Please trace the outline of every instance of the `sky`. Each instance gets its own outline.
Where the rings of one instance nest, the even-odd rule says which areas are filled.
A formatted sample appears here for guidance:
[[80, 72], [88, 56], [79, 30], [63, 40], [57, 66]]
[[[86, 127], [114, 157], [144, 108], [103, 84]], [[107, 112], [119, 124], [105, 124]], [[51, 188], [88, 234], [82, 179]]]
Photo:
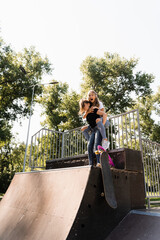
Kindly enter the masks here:
[[[160, 4], [160, 0], [65, 0], [0, 0], [0, 35], [7, 44], [11, 44], [12, 48], [17, 52], [21, 51], [25, 47], [35, 46], [37, 51], [40, 52], [43, 57], [47, 56], [49, 60], [52, 64], [54, 69], [52, 75], [48, 77], [44, 77], [43, 82], [47, 82], [53, 79], [63, 82], [67, 82], [72, 90], [80, 92], [80, 85], [82, 78], [80, 70], [80, 65], [87, 56], [103, 57], [104, 52], [117, 53], [122, 57], [129, 58], [134, 57], [140, 59], [136, 70], [155, 75], [155, 82], [151, 85], [155, 92], [159, 84], [160, 74]], [[39, 116], [41, 112], [41, 108], [36, 105], [34, 114], [31, 120], [30, 136], [41, 128], [40, 123], [41, 119]], [[23, 119], [21, 128], [18, 123], [15, 123], [13, 131], [19, 133], [19, 139], [25, 141], [27, 134], [28, 119]]]

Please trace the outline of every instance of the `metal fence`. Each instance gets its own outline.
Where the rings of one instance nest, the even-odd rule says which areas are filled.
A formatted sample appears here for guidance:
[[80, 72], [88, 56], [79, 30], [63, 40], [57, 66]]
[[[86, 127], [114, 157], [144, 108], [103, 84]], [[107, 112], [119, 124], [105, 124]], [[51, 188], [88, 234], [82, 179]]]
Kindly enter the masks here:
[[[29, 162], [31, 168], [44, 168], [46, 161], [80, 155], [84, 154], [87, 150], [87, 143], [80, 128], [78, 128], [63, 132], [59, 132], [43, 128], [31, 137], [31, 143], [30, 158]], [[106, 130], [108, 138], [110, 142], [110, 149], [116, 149], [126, 147], [126, 148], [139, 149], [141, 150], [141, 141], [139, 121], [139, 117], [138, 110], [135, 110], [114, 116], [109, 118], [109, 125]]]
[[125, 113], [113, 116], [109, 118], [110, 122], [110, 125], [108, 129], [107, 130], [107, 135], [110, 142], [110, 149], [114, 149], [123, 148], [123, 147], [137, 150], [142, 150], [141, 139], [141, 135], [139, 121], [139, 113], [137, 109]]
[[47, 160], [56, 159], [61, 157], [63, 149], [62, 148], [63, 136], [62, 132], [55, 131], [43, 128], [40, 130], [32, 136], [31, 140], [31, 144], [29, 162], [29, 167], [33, 168], [31, 169], [38, 168], [45, 168]]
[[[148, 200], [148, 205], [150, 208], [150, 202], [152, 202], [152, 199], [155, 198], [160, 198], [160, 167], [160, 144], [144, 139], [142, 139], [143, 154], [143, 158], [144, 172], [145, 178], [146, 196]], [[158, 203], [156, 202], [154, 201], [154, 203]]]

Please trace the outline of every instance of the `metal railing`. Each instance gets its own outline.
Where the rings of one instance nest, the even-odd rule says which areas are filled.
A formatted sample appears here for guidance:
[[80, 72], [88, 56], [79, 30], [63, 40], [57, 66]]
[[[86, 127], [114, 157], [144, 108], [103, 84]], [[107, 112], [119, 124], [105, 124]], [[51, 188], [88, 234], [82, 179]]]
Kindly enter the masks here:
[[110, 126], [107, 130], [107, 135], [110, 142], [110, 149], [128, 148], [138, 150], [142, 150], [141, 139], [141, 135], [139, 121], [139, 113], [137, 109], [125, 113], [113, 116], [109, 118], [110, 122]]
[[78, 128], [77, 128], [64, 132], [63, 135], [64, 140], [63, 145], [63, 151], [62, 158], [68, 157], [75, 156], [83, 154], [87, 151], [87, 141], [85, 139], [83, 134], [81, 130], [81, 127], [80, 127]]
[[31, 141], [31, 145], [29, 163], [29, 167], [33, 168], [31, 169], [38, 168], [45, 168], [46, 164], [47, 159], [48, 160], [60, 158], [62, 155], [62, 148], [63, 136], [62, 132], [55, 131], [43, 128], [40, 130], [32, 136]]
[[[45, 168], [45, 164], [47, 160], [52, 160], [85, 154], [87, 150], [87, 143], [84, 137], [80, 127], [75, 129], [74, 129], [63, 132], [60, 132], [42, 128], [42, 129], [32, 136], [31, 141], [30, 159], [29, 162], [31, 168]], [[110, 117], [109, 120], [110, 124], [106, 131], [107, 131], [107, 136], [110, 142], [110, 149], [116, 149], [126, 147], [126, 148], [139, 149], [141, 150], [141, 141], [139, 121], [139, 117], [138, 110], [134, 110], [125, 113]]]
[[143, 154], [143, 158], [144, 172], [145, 178], [146, 196], [148, 200], [148, 205], [150, 208], [150, 202], [152, 202], [151, 198], [160, 198], [160, 144], [150, 141], [146, 139], [142, 139]]

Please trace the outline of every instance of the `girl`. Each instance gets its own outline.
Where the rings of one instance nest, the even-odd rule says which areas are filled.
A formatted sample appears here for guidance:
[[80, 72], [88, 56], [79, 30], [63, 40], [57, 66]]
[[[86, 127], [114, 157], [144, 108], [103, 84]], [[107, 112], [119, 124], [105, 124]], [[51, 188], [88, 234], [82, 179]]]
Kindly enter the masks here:
[[[88, 101], [90, 101], [91, 102], [93, 107], [98, 107], [100, 110], [104, 112], [104, 108], [103, 103], [99, 101], [97, 94], [94, 90], [90, 90], [87, 95]], [[87, 115], [87, 112], [83, 117], [83, 119], [85, 119]], [[94, 110], [93, 109], [92, 107], [90, 110], [90, 112]], [[87, 126], [85, 126], [82, 128], [86, 127], [87, 129]]]
[[[88, 99], [91, 103], [92, 104], [91, 108], [86, 112], [86, 110], [84, 116], [83, 114], [83, 119], [87, 119], [86, 118], [88, 114], [89, 113], [93, 112], [93, 111], [95, 107], [99, 108], [100, 111], [104, 112], [104, 108], [103, 103], [99, 101], [97, 94], [94, 90], [90, 90], [88, 93]], [[81, 130], [87, 141], [89, 141], [90, 136], [89, 131], [90, 133], [90, 127], [86, 126], [85, 126], [81, 128]], [[103, 124], [106, 126], [108, 126], [109, 122], [108, 120]], [[108, 148], [109, 146], [109, 141], [108, 143]], [[102, 113], [101, 115], [103, 115]]]
[[[107, 137], [106, 138], [106, 133], [104, 125], [106, 121], [107, 117], [107, 114], [103, 111], [100, 110], [96, 107], [93, 108], [93, 111], [90, 111], [91, 106], [91, 102], [85, 99], [81, 99], [79, 104], [80, 106], [80, 113], [83, 114], [81, 113], [85, 112], [87, 123], [88, 121], [89, 127], [87, 127], [87, 131], [95, 131], [96, 127], [99, 130], [102, 136], [103, 140], [102, 146], [105, 150], [106, 149], [109, 147], [109, 143]], [[100, 115], [103, 116], [103, 124], [100, 116]], [[89, 133], [88, 134], [89, 136]], [[89, 141], [89, 138], [88, 139]]]

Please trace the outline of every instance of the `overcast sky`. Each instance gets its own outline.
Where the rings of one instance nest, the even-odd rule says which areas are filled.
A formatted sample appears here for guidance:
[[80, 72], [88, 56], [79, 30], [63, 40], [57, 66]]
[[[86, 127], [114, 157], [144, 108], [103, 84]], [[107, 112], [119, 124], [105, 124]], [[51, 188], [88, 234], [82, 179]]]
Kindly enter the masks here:
[[[155, 91], [159, 84], [160, 74], [160, 0], [65, 0], [0, 0], [0, 35], [7, 44], [11, 44], [12, 48], [16, 51], [20, 51], [25, 47], [35, 46], [36, 50], [40, 52], [42, 56], [47, 56], [53, 65], [54, 70], [53, 75], [43, 80], [46, 81], [53, 79], [58, 81], [67, 82], [71, 88], [79, 92], [81, 79], [82, 77], [79, 68], [83, 60], [89, 55], [103, 58], [104, 52], [118, 53], [122, 57], [128, 58], [135, 57], [139, 59], [139, 63], [137, 69], [148, 73], [152, 73], [155, 77], [155, 81], [152, 86]], [[41, 128], [39, 127], [36, 120], [39, 113], [37, 108], [35, 114], [32, 119], [31, 126], [31, 135]], [[20, 133], [20, 138], [25, 141], [27, 124], [27, 120], [23, 121], [23, 128], [16, 126], [16, 131]]]

